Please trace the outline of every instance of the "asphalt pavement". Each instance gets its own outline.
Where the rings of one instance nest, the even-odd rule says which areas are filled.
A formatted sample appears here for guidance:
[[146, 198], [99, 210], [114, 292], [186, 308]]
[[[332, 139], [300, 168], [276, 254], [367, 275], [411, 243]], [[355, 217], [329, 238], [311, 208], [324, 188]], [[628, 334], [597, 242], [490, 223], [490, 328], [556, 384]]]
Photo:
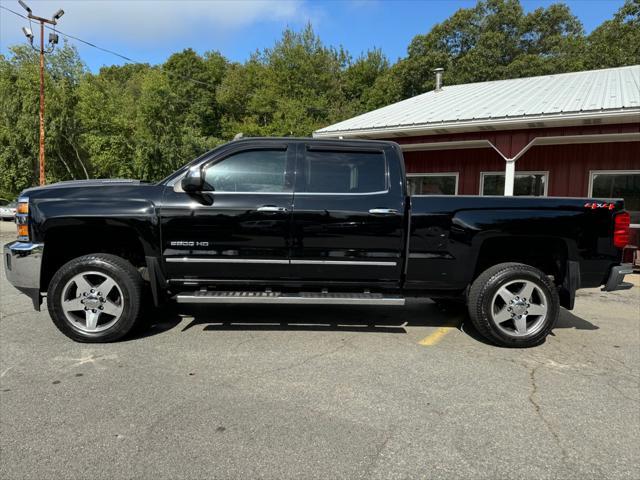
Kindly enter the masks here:
[[[605, 294], [596, 289], [580, 291], [574, 312], [562, 311], [558, 327], [543, 345], [529, 349], [505, 349], [485, 344], [464, 321], [463, 312], [439, 310], [431, 301], [411, 301], [407, 307], [326, 307], [229, 305], [212, 308], [166, 307], [153, 318], [155, 325], [140, 336], [114, 344], [92, 345], [74, 343], [56, 330], [45, 311], [33, 312], [30, 301], [7, 283], [2, 270], [0, 284], [0, 479], [234, 479], [238, 478], [299, 479], [639, 479], [640, 446], [640, 289]], [[13, 225], [2, 222], [0, 241], [11, 241]]]

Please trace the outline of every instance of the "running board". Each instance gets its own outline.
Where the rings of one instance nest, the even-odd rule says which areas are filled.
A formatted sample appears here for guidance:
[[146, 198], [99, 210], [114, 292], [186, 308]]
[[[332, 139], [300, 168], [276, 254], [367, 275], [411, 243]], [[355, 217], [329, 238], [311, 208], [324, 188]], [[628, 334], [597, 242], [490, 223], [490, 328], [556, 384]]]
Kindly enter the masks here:
[[386, 305], [401, 306], [405, 304], [405, 298], [400, 296], [386, 296], [374, 293], [329, 293], [307, 292], [294, 293], [239, 291], [198, 291], [178, 293], [175, 297], [176, 303], [196, 303], [203, 304], [216, 303], [294, 304], [348, 305]]

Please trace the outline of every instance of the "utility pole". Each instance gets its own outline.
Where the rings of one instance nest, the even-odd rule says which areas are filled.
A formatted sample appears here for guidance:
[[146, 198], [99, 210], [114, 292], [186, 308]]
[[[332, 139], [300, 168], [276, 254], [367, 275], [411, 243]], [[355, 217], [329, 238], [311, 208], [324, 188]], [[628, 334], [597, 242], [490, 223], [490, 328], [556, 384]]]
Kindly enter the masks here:
[[[55, 26], [64, 13], [64, 10], [60, 9], [49, 19], [34, 15], [30, 7], [22, 0], [17, 1], [27, 12], [29, 19], [40, 22], [40, 46], [39, 50], [40, 56], [40, 88], [39, 137], [39, 184], [43, 186], [46, 182], [45, 175], [45, 137], [44, 120], [45, 106], [44, 83], [44, 57], [45, 53], [51, 53], [58, 42], [58, 36], [55, 32], [49, 34], [49, 49], [45, 50], [44, 41], [44, 29], [46, 24]], [[39, 51], [33, 45], [34, 36], [30, 28], [23, 27], [23, 31], [33, 49]]]

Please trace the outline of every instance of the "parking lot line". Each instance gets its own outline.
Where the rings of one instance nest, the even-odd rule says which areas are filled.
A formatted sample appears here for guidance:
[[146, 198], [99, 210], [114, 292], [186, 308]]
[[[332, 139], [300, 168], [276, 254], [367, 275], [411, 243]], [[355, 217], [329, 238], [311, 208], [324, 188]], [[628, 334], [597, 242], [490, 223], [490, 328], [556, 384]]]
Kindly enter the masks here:
[[447, 326], [440, 327], [434, 332], [429, 335], [418, 342], [418, 344], [425, 346], [431, 346], [435, 345], [441, 341], [449, 332], [458, 328], [457, 326], [453, 325]]

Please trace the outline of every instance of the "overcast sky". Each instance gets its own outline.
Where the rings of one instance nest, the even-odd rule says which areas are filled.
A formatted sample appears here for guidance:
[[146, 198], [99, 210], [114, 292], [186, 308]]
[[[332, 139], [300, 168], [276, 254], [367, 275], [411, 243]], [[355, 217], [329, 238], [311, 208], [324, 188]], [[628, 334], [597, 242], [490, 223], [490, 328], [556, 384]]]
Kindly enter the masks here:
[[[36, 15], [50, 17], [59, 7], [66, 11], [59, 24], [60, 30], [142, 62], [161, 63], [172, 53], [190, 47], [201, 53], [208, 50], [217, 50], [232, 60], [243, 61], [255, 50], [272, 46], [287, 26], [298, 29], [310, 22], [326, 44], [346, 47], [354, 56], [373, 47], [380, 47], [392, 61], [405, 55], [407, 45], [416, 34], [428, 32], [432, 25], [445, 19], [459, 8], [473, 6], [476, 1], [404, 0], [327, 0], [321, 1], [299, 0], [187, 0], [181, 1], [171, 0], [50, 0], [26, 0]], [[588, 32], [607, 19], [623, 4], [624, 0], [581, 0], [566, 2], [583, 23]], [[20, 27], [29, 25], [26, 20], [0, 9], [0, 51], [5, 54], [8, 46], [25, 40]], [[73, 41], [78, 48], [83, 59], [95, 72], [100, 66], [124, 63], [119, 58]], [[554, 3], [546, 0], [523, 0], [523, 5], [527, 11]], [[25, 14], [16, 0], [0, 0], [0, 5]]]

